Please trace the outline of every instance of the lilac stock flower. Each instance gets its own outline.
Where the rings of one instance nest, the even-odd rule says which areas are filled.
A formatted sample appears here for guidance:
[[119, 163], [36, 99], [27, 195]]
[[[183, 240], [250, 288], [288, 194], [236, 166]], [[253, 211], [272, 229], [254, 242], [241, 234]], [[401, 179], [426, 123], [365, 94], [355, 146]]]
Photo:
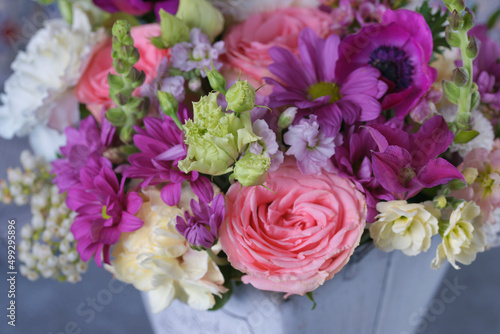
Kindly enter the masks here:
[[116, 129], [105, 118], [100, 128], [97, 124], [95, 120], [91, 115], [80, 122], [79, 128], [67, 127], [65, 131], [67, 142], [66, 146], [61, 147], [61, 152], [64, 157], [52, 162], [53, 172], [55, 175], [54, 181], [62, 193], [70, 188], [80, 184], [80, 171], [84, 166], [88, 166], [91, 160], [98, 170], [101, 165], [106, 165], [111, 166], [109, 160], [101, 156], [111, 143]]
[[[198, 172], [184, 173], [177, 168], [177, 163], [186, 157], [186, 148], [182, 139], [182, 132], [168, 116], [163, 119], [152, 117], [146, 117], [144, 120], [144, 128], [134, 127], [137, 132], [133, 138], [134, 143], [141, 152], [132, 154], [128, 159], [131, 166], [124, 171], [124, 176], [128, 178], [137, 179], [143, 179], [140, 186], [145, 187], [149, 185], [154, 185], [166, 183], [162, 188], [161, 193], [161, 198], [167, 205], [174, 206], [179, 202], [181, 195], [181, 183], [186, 180], [191, 182], [191, 187], [197, 196], [209, 202], [213, 196], [213, 190], [211, 182], [205, 177], [199, 176]], [[183, 105], [179, 105], [179, 118], [182, 123], [188, 119], [188, 111]]]
[[251, 144], [249, 150], [252, 153], [258, 155], [263, 154], [270, 158], [271, 158], [271, 165], [268, 172], [272, 172], [277, 170], [284, 160], [283, 152], [279, 150], [279, 146], [276, 140], [276, 135], [274, 131], [270, 129], [266, 121], [262, 119], [259, 119], [253, 122], [253, 130], [256, 135], [262, 138], [262, 139], [258, 141]]
[[124, 180], [119, 184], [116, 174], [109, 165], [102, 166], [96, 175], [96, 166], [92, 165], [96, 162], [92, 162], [87, 166], [83, 167], [80, 172], [81, 185], [73, 187], [68, 191], [67, 204], [70, 209], [76, 211], [78, 214], [71, 227], [71, 231], [77, 241], [76, 249], [83, 260], [88, 261], [95, 253], [95, 260], [98, 266], [102, 266], [102, 255], [105, 263], [110, 263], [110, 247], [118, 241], [122, 232], [133, 232], [143, 226], [142, 220], [134, 216], [139, 210], [142, 204], [142, 199], [136, 192], [124, 193]]
[[182, 70], [180, 71], [188, 72], [196, 69], [200, 70], [201, 75], [205, 78], [206, 74], [204, 68], [211, 68], [213, 61], [213, 66], [218, 70], [222, 67], [222, 63], [218, 59], [221, 54], [225, 52], [223, 41], [218, 41], [212, 45], [208, 37], [198, 28], [193, 28], [190, 32], [190, 42], [185, 42], [179, 43], [172, 47], [171, 52], [170, 65], [175, 68]]
[[487, 26], [479, 25], [469, 31], [469, 35], [473, 35], [479, 39], [481, 43], [478, 56], [474, 61], [474, 81], [477, 83], [479, 91], [481, 95], [481, 102], [488, 105], [500, 112], [500, 45], [498, 44], [487, 35]]
[[428, 65], [432, 55], [433, 43], [432, 34], [429, 27], [421, 14], [411, 11], [402, 9], [393, 11], [389, 9], [384, 12], [382, 24], [372, 24], [364, 26], [358, 33], [347, 36], [342, 42], [339, 49], [340, 57], [336, 69], [336, 75], [341, 80], [350, 76], [352, 72], [364, 68], [375, 68], [380, 70], [383, 80], [389, 85], [389, 89], [382, 101], [382, 110], [395, 109], [397, 117], [404, 117], [417, 103], [428, 90], [437, 77], [437, 71]]
[[184, 218], [177, 216], [177, 221], [176, 228], [179, 233], [184, 236], [189, 243], [194, 246], [197, 247], [211, 248], [215, 241], [217, 240], [218, 232], [224, 218], [225, 211], [224, 200], [224, 196], [219, 193], [213, 200], [210, 206], [206, 202], [202, 201], [200, 203], [193, 199], [191, 200], [190, 205], [192, 214], [187, 211], [184, 214]]
[[372, 153], [372, 166], [374, 175], [383, 187], [401, 199], [406, 199], [415, 195], [424, 188], [430, 188], [447, 183], [453, 179], [460, 179], [465, 182], [464, 178], [457, 168], [443, 158], [437, 158], [440, 154], [445, 152], [453, 141], [454, 135], [448, 128], [446, 122], [442, 116], [434, 116], [423, 124], [418, 132], [414, 134], [409, 134], [401, 130], [385, 125], [373, 125], [366, 127], [377, 144], [379, 152]]
[[290, 145], [290, 147], [285, 154], [295, 156], [299, 168], [302, 174], [307, 175], [320, 174], [322, 169], [329, 171], [333, 171], [332, 167], [332, 163], [330, 159], [335, 152], [335, 148], [339, 143], [340, 134], [336, 138], [326, 136], [319, 126], [316, 115], [310, 115], [308, 119], [302, 119], [297, 125], [293, 125], [289, 127], [287, 132], [283, 136], [285, 144]]
[[132, 15], [142, 15], [154, 10], [154, 11], [158, 18], [159, 9], [162, 9], [171, 14], [174, 15], [177, 13], [179, 5], [180, 0], [152, 0], [154, 1], [146, 0], [93, 0], [93, 3], [100, 8], [111, 13], [122, 11]]
[[376, 118], [380, 115], [381, 106], [378, 100], [384, 95], [387, 89], [387, 85], [378, 79], [381, 74], [376, 68], [364, 67], [353, 71], [341, 80], [335, 73], [338, 63], [340, 38], [336, 35], [331, 35], [325, 40], [319, 38], [312, 29], [306, 28], [301, 33], [299, 39], [299, 48], [300, 60], [290, 51], [276, 47], [272, 48], [269, 53], [275, 62], [269, 66], [269, 70], [278, 79], [266, 78], [266, 82], [274, 86], [270, 99], [269, 106], [274, 107], [289, 105], [296, 106], [299, 110], [297, 120], [303, 116], [313, 113], [318, 116], [318, 122], [327, 136], [335, 137], [344, 121], [348, 124], [352, 124], [357, 121], [368, 121]]

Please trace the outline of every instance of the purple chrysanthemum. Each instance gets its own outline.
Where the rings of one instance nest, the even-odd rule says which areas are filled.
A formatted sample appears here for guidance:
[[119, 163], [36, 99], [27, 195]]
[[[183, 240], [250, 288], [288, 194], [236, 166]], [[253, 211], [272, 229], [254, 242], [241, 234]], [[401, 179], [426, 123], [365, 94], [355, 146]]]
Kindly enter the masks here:
[[210, 206], [201, 200], [201, 204], [192, 198], [191, 203], [190, 203], [192, 214], [186, 211], [183, 218], [179, 216], [177, 218], [176, 228], [179, 233], [184, 236], [191, 245], [198, 247], [210, 248], [214, 243], [217, 240], [218, 232], [224, 218], [225, 211], [224, 200], [224, 196], [220, 194], [214, 198]]
[[97, 166], [97, 170], [103, 165], [111, 166], [111, 162], [102, 156], [103, 152], [109, 147], [116, 129], [105, 118], [100, 128], [97, 124], [95, 120], [91, 115], [80, 122], [79, 128], [67, 127], [65, 131], [67, 142], [66, 146], [61, 147], [61, 152], [64, 157], [52, 162], [53, 172], [55, 176], [54, 180], [61, 192], [65, 191], [80, 184], [80, 171], [83, 167], [91, 165]]
[[[162, 188], [161, 193], [161, 198], [167, 205], [174, 206], [179, 202], [181, 195], [181, 183], [187, 180], [191, 182], [191, 186], [196, 195], [206, 201], [210, 202], [213, 196], [213, 190], [211, 182], [205, 177], [199, 176], [198, 172], [192, 172], [187, 174], [179, 170], [177, 166], [178, 162], [186, 157], [186, 148], [182, 138], [182, 132], [175, 124], [171, 118], [167, 117], [163, 119], [154, 117], [146, 117], [144, 120], [144, 128], [139, 127], [135, 127], [136, 133], [133, 138], [134, 143], [141, 152], [133, 154], [128, 158], [131, 166], [124, 171], [124, 176], [133, 179], [143, 179], [140, 186], [145, 187], [149, 185], [154, 185], [166, 183]], [[188, 119], [188, 111], [184, 106], [180, 105], [178, 114], [179, 118], [182, 123]]]
[[93, 3], [97, 6], [106, 11], [113, 13], [121, 11], [134, 15], [142, 15], [147, 13], [153, 10], [159, 19], [158, 13], [162, 9], [171, 14], [174, 15], [177, 13], [179, 5], [180, 0], [93, 0]]
[[80, 172], [80, 185], [72, 188], [68, 191], [67, 204], [70, 209], [79, 213], [70, 229], [77, 241], [76, 248], [83, 261], [88, 261], [95, 253], [95, 260], [98, 266], [102, 265], [101, 253], [105, 263], [110, 263], [110, 247], [118, 241], [122, 232], [133, 232], [143, 226], [143, 221], [134, 216], [139, 210], [142, 204], [142, 199], [136, 192], [124, 193], [124, 179], [119, 183], [116, 175], [110, 166], [101, 166], [96, 176], [95, 170], [99, 167], [94, 165], [93, 161], [87, 166], [83, 167]]
[[385, 83], [379, 80], [380, 74], [379, 70], [371, 67], [358, 68], [340, 80], [336, 74], [337, 60], [339, 56], [340, 37], [336, 35], [331, 35], [325, 40], [318, 37], [312, 29], [306, 28], [301, 33], [299, 39], [299, 48], [300, 60], [292, 53], [285, 49], [275, 47], [270, 50], [270, 55], [275, 62], [269, 66], [270, 72], [275, 75], [278, 79], [266, 78], [266, 81], [274, 86], [273, 92], [270, 97], [270, 106], [275, 107], [287, 105], [293, 105], [299, 109], [298, 120], [303, 116], [312, 113], [318, 116], [318, 121], [327, 136], [333, 137], [338, 133], [343, 120], [348, 124], [352, 124], [357, 121], [367, 121], [377, 118], [381, 111], [381, 105], [378, 100], [384, 95], [388, 87]]

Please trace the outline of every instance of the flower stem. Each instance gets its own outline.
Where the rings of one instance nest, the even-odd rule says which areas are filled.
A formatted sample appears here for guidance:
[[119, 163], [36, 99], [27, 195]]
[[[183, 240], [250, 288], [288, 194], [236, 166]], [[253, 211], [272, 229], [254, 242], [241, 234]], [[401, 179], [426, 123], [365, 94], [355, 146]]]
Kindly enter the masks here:
[[457, 125], [460, 130], [468, 130], [469, 126], [469, 122], [471, 111], [471, 98], [472, 94], [473, 72], [473, 59], [469, 58], [466, 53], [466, 49], [469, 43], [468, 41], [467, 30], [463, 29], [459, 32], [461, 43], [460, 47], [461, 51], [463, 64], [463, 68], [466, 69], [469, 75], [468, 81], [465, 86], [462, 87], [460, 91], [460, 98], [458, 108], [458, 113], [455, 121]]
[[206, 249], [206, 251], [211, 259], [219, 266], [225, 266], [229, 265], [229, 262], [226, 260], [217, 256], [211, 249]]

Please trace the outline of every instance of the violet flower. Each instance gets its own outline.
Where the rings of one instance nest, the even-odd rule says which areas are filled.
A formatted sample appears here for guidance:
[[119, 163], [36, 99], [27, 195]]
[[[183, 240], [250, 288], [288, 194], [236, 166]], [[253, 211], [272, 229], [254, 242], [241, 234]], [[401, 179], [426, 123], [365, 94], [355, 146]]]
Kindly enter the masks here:
[[295, 156], [299, 168], [302, 174], [307, 175], [320, 174], [322, 170], [333, 171], [333, 166], [330, 159], [335, 152], [335, 146], [341, 143], [338, 139], [342, 139], [339, 135], [335, 138], [326, 136], [322, 130], [320, 130], [316, 115], [310, 115], [308, 119], [302, 119], [297, 125], [293, 125], [289, 127], [287, 132], [283, 136], [285, 144], [290, 145], [290, 147], [285, 154]]
[[177, 13], [179, 5], [180, 0], [134, 0], [93, 0], [93, 3], [100, 8], [111, 13], [122, 11], [132, 15], [143, 15], [153, 10], [157, 16], [161, 8], [162, 9], [171, 14], [174, 15]]
[[66, 146], [61, 147], [61, 152], [64, 157], [52, 162], [52, 172], [55, 176], [54, 180], [61, 192], [65, 191], [80, 184], [80, 171], [84, 166], [88, 166], [91, 160], [93, 165], [98, 169], [103, 165], [111, 166], [110, 161], [102, 156], [103, 152], [109, 147], [113, 138], [116, 128], [112, 126], [105, 118], [99, 128], [93, 116], [89, 116], [80, 122], [79, 128], [67, 127], [65, 131], [67, 142]]
[[412, 11], [400, 9], [395, 11], [388, 9], [384, 13], [382, 24], [372, 24], [364, 26], [358, 33], [347, 36], [342, 42], [339, 49], [340, 56], [336, 69], [336, 74], [340, 81], [352, 75], [353, 71], [365, 68], [375, 68], [380, 70], [383, 80], [390, 86], [382, 102], [382, 110], [394, 108], [398, 117], [404, 117], [417, 103], [428, 90], [437, 77], [437, 71], [428, 65], [432, 55], [433, 44], [432, 34], [430, 29], [422, 15]]
[[474, 82], [477, 83], [479, 92], [481, 95], [481, 102], [488, 105], [500, 112], [500, 45], [498, 44], [487, 35], [487, 27], [483, 25], [478, 25], [469, 31], [469, 35], [473, 35], [479, 39], [481, 43], [478, 56], [474, 61]]
[[360, 126], [360, 124], [355, 124], [346, 129], [343, 133], [343, 143], [335, 148], [335, 153], [332, 158], [332, 162], [340, 176], [346, 177], [353, 181], [357, 189], [365, 194], [367, 203], [367, 222], [374, 222], [378, 212], [375, 206], [382, 200], [389, 201], [397, 198], [383, 187], [374, 175], [371, 160], [372, 152], [377, 150], [377, 145], [376, 143], [366, 128]]
[[[133, 154], [128, 158], [131, 166], [124, 171], [124, 176], [128, 178], [137, 179], [144, 179], [140, 184], [141, 187], [166, 183], [162, 188], [161, 193], [161, 198], [167, 205], [174, 206], [179, 202], [181, 195], [181, 183], [186, 180], [191, 182], [191, 187], [197, 196], [209, 202], [213, 196], [213, 190], [211, 182], [205, 177], [199, 176], [198, 172], [192, 172], [187, 174], [177, 168], [178, 162], [186, 157], [186, 148], [182, 138], [182, 131], [177, 127], [172, 119], [166, 116], [164, 119], [154, 117], [148, 117], [144, 118], [144, 128], [135, 127], [136, 133], [133, 138], [134, 143], [141, 152]], [[184, 123], [188, 118], [188, 112], [184, 105], [180, 105], [178, 115], [181, 122]]]
[[223, 221], [225, 212], [224, 199], [224, 195], [220, 194], [215, 197], [210, 206], [206, 202], [202, 201], [200, 203], [193, 199], [191, 200], [190, 205], [192, 214], [187, 211], [184, 214], [184, 218], [177, 216], [177, 221], [176, 228], [179, 233], [184, 236], [191, 245], [198, 247], [211, 248], [217, 239], [219, 229]]
[[250, 152], [257, 155], [263, 154], [271, 159], [271, 165], [268, 172], [272, 172], [277, 170], [284, 160], [283, 152], [279, 150], [279, 145], [276, 139], [276, 133], [270, 129], [268, 124], [264, 119], [259, 119], [253, 122], [253, 130], [255, 134], [262, 138], [256, 142], [252, 143], [249, 148]]
[[352, 71], [341, 79], [335, 74], [338, 64], [340, 37], [336, 35], [330, 35], [326, 40], [319, 38], [311, 28], [306, 28], [300, 33], [299, 44], [300, 61], [291, 51], [277, 47], [271, 48], [269, 54], [275, 62], [269, 66], [269, 70], [278, 79], [266, 78], [266, 82], [274, 86], [269, 103], [270, 107], [276, 107], [288, 105], [296, 106], [299, 110], [297, 120], [304, 116], [313, 113], [318, 116], [318, 122], [327, 136], [334, 138], [339, 131], [343, 120], [349, 124], [359, 121], [366, 121], [374, 119], [380, 115], [381, 106], [378, 100], [386, 93], [387, 85], [378, 79], [381, 73], [376, 69], [369, 67], [360, 68]]
[[77, 241], [76, 249], [80, 255], [83, 261], [88, 261], [95, 253], [95, 260], [98, 266], [102, 266], [101, 253], [105, 263], [110, 263], [110, 247], [118, 241], [122, 232], [133, 232], [143, 226], [143, 221], [134, 216], [139, 210], [142, 204], [142, 199], [136, 192], [124, 193], [124, 180], [119, 184], [116, 174], [109, 165], [102, 166], [96, 176], [94, 162], [90, 162], [89, 166], [83, 167], [80, 172], [81, 185], [72, 188], [68, 191], [67, 204], [70, 209], [79, 213], [71, 227], [71, 231]]
[[409, 134], [401, 130], [385, 125], [376, 124], [366, 127], [377, 144], [379, 152], [372, 153], [372, 166], [374, 175], [383, 187], [401, 199], [406, 199], [412, 197], [425, 188], [430, 188], [447, 183], [453, 179], [460, 179], [465, 182], [464, 178], [457, 168], [443, 158], [437, 158], [441, 153], [445, 152], [453, 141], [454, 135], [448, 128], [446, 122], [442, 116], [434, 116], [423, 124], [418, 132], [414, 134]]

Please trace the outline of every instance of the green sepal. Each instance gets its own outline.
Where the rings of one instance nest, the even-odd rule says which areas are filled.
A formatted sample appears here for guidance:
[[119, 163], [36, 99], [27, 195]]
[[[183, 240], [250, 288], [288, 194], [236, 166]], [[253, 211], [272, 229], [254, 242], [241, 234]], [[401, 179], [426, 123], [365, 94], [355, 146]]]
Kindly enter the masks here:
[[453, 142], [457, 144], [464, 144], [469, 142], [476, 138], [480, 133], [478, 131], [474, 130], [469, 130], [471, 131], [461, 131], [456, 134], [454, 139]]
[[315, 309], [317, 305], [314, 299], [313, 292], [308, 292], [307, 291], [306, 296], [312, 301], [313, 305], [311, 310], [314, 310]]
[[446, 98], [453, 104], [457, 104], [459, 103], [460, 95], [460, 88], [456, 86], [453, 82], [447, 81], [443, 81], [443, 88]]
[[127, 119], [125, 112], [119, 107], [115, 107], [117, 108], [112, 108], [108, 110], [105, 114], [106, 119], [115, 127], [119, 127], [123, 126], [126, 122], [126, 117]]
[[449, 26], [448, 25], [445, 29], [445, 38], [448, 44], [453, 47], [460, 47], [461, 45], [461, 43], [459, 35], [451, 30]]

